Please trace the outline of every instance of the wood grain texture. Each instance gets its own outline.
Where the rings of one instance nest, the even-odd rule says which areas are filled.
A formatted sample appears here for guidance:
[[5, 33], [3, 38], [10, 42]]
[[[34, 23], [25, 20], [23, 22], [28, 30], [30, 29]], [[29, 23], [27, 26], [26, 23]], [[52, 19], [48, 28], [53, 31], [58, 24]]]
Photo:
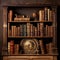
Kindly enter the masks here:
[[52, 0], [2, 0], [2, 4], [5, 5], [11, 5], [24, 4], [30, 4], [31, 3], [32, 4], [36, 3], [40, 4], [38, 3], [43, 4], [51, 4], [52, 2]]
[[[53, 56], [6, 56], [2, 58], [4, 59], [2, 60], [53, 60]], [[55, 57], [54, 56], [54, 58], [55, 58]]]

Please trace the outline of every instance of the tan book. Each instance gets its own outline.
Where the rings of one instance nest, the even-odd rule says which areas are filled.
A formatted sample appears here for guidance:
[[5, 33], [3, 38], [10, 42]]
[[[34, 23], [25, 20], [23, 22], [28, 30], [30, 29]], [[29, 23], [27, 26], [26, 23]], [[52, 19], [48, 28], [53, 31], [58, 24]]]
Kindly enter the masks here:
[[40, 10], [39, 13], [39, 21], [44, 21], [44, 10]]
[[48, 21], [50, 21], [50, 9], [48, 9]]
[[8, 54], [10, 54], [10, 42], [8, 42]]

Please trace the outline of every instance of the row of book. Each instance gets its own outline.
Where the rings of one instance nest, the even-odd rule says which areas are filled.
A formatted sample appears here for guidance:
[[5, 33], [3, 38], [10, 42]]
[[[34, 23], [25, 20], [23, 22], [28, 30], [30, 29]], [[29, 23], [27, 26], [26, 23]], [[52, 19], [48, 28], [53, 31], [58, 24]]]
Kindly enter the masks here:
[[20, 24], [19, 26], [13, 25], [12, 25], [10, 29], [10, 24], [8, 22], [8, 36], [53, 36], [52, 32], [53, 34], [53, 26], [45, 25], [45, 27], [43, 23], [37, 23], [37, 26], [33, 26], [35, 25], [29, 23], [25, 24]]
[[[52, 21], [53, 20], [53, 11], [49, 8], [46, 7], [44, 9], [40, 9], [37, 13], [38, 13], [38, 19], [39, 21]], [[24, 15], [23, 16], [20, 15], [20, 16], [18, 14], [13, 14], [13, 10], [9, 10], [9, 12], [8, 12], [8, 20], [10, 23], [11, 21], [30, 21], [31, 20], [31, 17], [29, 17], [27, 16], [27, 17], [24, 17]], [[37, 16], [35, 16], [34, 18], [37, 18]], [[15, 15], [15, 17], [12, 16]], [[33, 13], [31, 14], [32, 15]], [[35, 13], [36, 14], [36, 13]], [[33, 16], [32, 17], [33, 17]]]
[[8, 54], [19, 54], [19, 44], [14, 44], [14, 41], [12, 39], [9, 43], [8, 41]]
[[[25, 51], [22, 49], [21, 50], [20, 44], [17, 43], [16, 45], [13, 40], [10, 40], [8, 43], [8, 54], [22, 54], [22, 51], [24, 52], [23, 54], [25, 54]], [[44, 45], [44, 44], [43, 40], [39, 40], [39, 47], [37, 47], [41, 49], [37, 50], [41, 52], [35, 54], [47, 54], [45, 53], [50, 54], [52, 53], [52, 42], [48, 43]], [[33, 53], [34, 52], [30, 53], [33, 54]]]

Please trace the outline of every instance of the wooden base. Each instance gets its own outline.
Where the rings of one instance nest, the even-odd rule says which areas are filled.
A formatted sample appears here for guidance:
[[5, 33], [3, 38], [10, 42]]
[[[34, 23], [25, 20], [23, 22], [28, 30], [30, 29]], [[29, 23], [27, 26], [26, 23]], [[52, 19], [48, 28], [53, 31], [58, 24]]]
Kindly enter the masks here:
[[3, 60], [57, 60], [57, 56], [3, 56]]

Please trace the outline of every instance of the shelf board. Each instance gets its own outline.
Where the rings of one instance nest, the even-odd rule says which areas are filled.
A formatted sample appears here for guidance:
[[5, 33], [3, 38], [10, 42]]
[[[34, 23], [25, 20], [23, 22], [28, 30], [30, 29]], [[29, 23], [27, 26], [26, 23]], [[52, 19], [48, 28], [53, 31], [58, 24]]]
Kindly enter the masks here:
[[16, 3], [18, 2], [14, 3], [8, 4], [10, 3], [6, 4], [2, 4], [2, 6], [15, 7], [21, 7], [19, 8], [24, 7], [30, 7], [28, 8], [33, 7], [40, 7], [51, 6], [51, 7], [55, 5], [56, 4], [46, 3], [42, 3], [38, 2], [34, 3], [36, 2], [28, 3], [30, 2], [26, 3]]
[[8, 38], [54, 38], [51, 36], [8, 36]]
[[10, 23], [24, 23], [22, 22], [27, 23], [31, 23], [29, 22], [34, 23], [46, 23], [47, 22], [47, 23], [51, 22], [52, 24], [52, 21], [10, 21], [12, 22], [7, 22]]
[[3, 54], [3, 55], [7, 56], [5, 55], [10, 56], [48, 56], [59, 55], [57, 54]]

